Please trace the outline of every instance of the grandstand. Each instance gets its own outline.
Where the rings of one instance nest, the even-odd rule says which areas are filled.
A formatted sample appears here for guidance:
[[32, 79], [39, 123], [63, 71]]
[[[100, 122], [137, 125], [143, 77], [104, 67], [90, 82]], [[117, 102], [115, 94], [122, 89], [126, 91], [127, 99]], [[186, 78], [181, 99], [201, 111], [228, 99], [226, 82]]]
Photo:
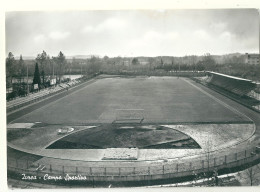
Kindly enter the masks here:
[[207, 82], [209, 84], [211, 84], [236, 94], [242, 96], [247, 94], [252, 90], [256, 88], [256, 84], [250, 80], [236, 77], [223, 74], [214, 72], [207, 72], [208, 77]]
[[213, 72], [206, 72], [206, 76], [202, 77], [190, 78], [195, 81], [204, 85], [224, 95], [229, 98], [238, 102], [250, 108], [259, 112], [260, 112], [260, 104], [259, 83], [251, 81], [251, 80], [240, 78], [219, 73]]
[[35, 102], [39, 100], [47, 97], [60, 92], [63, 91], [69, 87], [79, 84], [81, 81], [77, 79], [75, 79], [68, 83], [63, 83], [58, 86], [53, 87], [40, 90], [40, 91], [34, 93], [30, 93], [28, 96], [24, 97], [19, 97], [15, 99], [11, 100], [7, 102], [7, 112], [10, 112], [19, 108]]

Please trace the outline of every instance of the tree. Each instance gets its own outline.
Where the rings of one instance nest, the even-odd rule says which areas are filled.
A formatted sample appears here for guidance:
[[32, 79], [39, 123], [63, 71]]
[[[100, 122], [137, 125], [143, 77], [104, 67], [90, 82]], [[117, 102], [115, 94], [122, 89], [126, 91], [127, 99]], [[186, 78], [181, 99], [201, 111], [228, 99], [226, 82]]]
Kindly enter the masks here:
[[132, 61], [132, 65], [138, 65], [139, 63], [138, 59], [136, 58], [135, 57]]
[[46, 66], [47, 68], [45, 74], [46, 74], [50, 76], [53, 74], [53, 65], [49, 55], [47, 55], [46, 60]]
[[40, 88], [41, 82], [40, 74], [39, 70], [38, 63], [36, 63], [35, 68], [33, 82], [33, 84], [38, 84], [39, 89]]
[[196, 71], [196, 57], [197, 56], [193, 55], [191, 57], [191, 63], [192, 67], [191, 67], [193, 71]]
[[20, 57], [17, 68], [17, 76], [19, 80], [19, 81], [21, 85], [21, 80], [25, 78], [24, 77], [26, 74], [26, 70], [23, 58], [22, 59], [22, 55], [20, 55]]
[[216, 63], [213, 57], [208, 53], [206, 54], [205, 54], [202, 61], [205, 66], [207, 70], [213, 70], [213, 72], [216, 68]]
[[172, 69], [174, 65], [174, 56], [172, 59], [171, 65], [172, 63]]
[[108, 56], [104, 56], [103, 58], [106, 62], [109, 58]]
[[10, 83], [12, 86], [12, 81], [14, 74], [15, 76], [16, 71], [15, 60], [14, 55], [10, 52], [9, 51], [8, 57], [6, 59], [6, 81], [8, 85]]
[[153, 66], [155, 61], [154, 62], [154, 58], [150, 57], [148, 58], [149, 66], [150, 71], [151, 70]]
[[89, 74], [94, 74], [100, 71], [101, 67], [101, 61], [99, 60], [100, 59], [94, 56], [92, 56], [89, 61], [89, 64], [87, 66], [87, 70]]
[[196, 70], [197, 69], [198, 71], [202, 71], [205, 70], [205, 64], [201, 61], [200, 60], [197, 64]]
[[162, 59], [161, 57], [160, 64], [161, 68], [162, 68], [164, 64]]
[[45, 67], [47, 58], [47, 54], [43, 49], [43, 52], [42, 53], [37, 55], [36, 61], [40, 63], [40, 67], [42, 79], [43, 84], [45, 84]]
[[172, 70], [173, 66], [173, 64], [166, 64], [163, 66], [164, 70], [168, 72], [168, 71]]
[[258, 173], [260, 173], [256, 170], [258, 169], [259, 170], [259, 168], [260, 170], [259, 165], [252, 166], [252, 163], [250, 163], [249, 168], [245, 170], [246, 175], [249, 180], [250, 184], [250, 186], [252, 186], [256, 184], [256, 182], [257, 184], [259, 180], [258, 177]]
[[64, 74], [64, 72], [66, 61], [65, 55], [60, 51], [57, 57], [53, 57], [54, 62], [58, 65], [57, 66], [56, 72], [58, 76], [58, 81], [61, 82], [61, 78]]

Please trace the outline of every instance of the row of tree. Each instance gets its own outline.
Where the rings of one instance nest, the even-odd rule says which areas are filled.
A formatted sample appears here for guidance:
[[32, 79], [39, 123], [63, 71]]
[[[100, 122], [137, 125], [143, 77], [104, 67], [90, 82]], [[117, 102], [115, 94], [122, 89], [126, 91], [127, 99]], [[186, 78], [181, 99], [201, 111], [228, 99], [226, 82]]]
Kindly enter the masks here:
[[181, 71], [179, 70], [186, 71], [193, 71], [216, 70], [216, 69], [218, 66], [215, 61], [210, 54], [206, 54], [202, 59], [202, 60], [195, 61], [195, 60], [193, 57], [192, 63], [188, 63], [181, 61], [176, 61], [174, 57], [172, 59], [170, 64], [169, 61], [166, 64], [161, 57], [160, 61], [160, 65], [155, 68], [158, 69], [163, 69], [166, 71]]
[[[10, 51], [6, 59], [6, 79], [7, 87], [8, 87], [12, 86], [14, 77], [18, 82], [20, 84], [24, 83], [27, 76], [31, 76], [32, 74], [32, 67], [37, 66], [41, 79], [41, 83], [39, 84], [45, 85], [47, 81], [49, 81], [51, 76], [53, 76], [52, 78], [56, 77], [58, 81], [61, 81], [61, 78], [67, 66], [65, 55], [60, 51], [57, 57], [54, 57], [50, 58], [50, 57], [44, 50], [42, 53], [38, 54], [33, 63], [34, 64], [30, 64], [26, 61], [24, 61], [22, 55], [20, 55], [20, 59], [17, 61], [12, 53]], [[30, 67], [30, 72], [29, 70]], [[35, 69], [34, 72], [35, 74]]]
[[66, 74], [93, 74], [101, 71], [105, 73], [110, 72], [117, 73], [123, 71], [152, 71], [156, 70], [173, 71], [186, 71], [184, 70], [193, 71], [205, 71], [203, 70], [215, 71], [227, 74], [254, 80], [260, 80], [260, 72], [259, 65], [250, 65], [243, 63], [242, 55], [222, 56], [213, 56], [209, 54], [206, 54], [202, 56], [196, 56], [174, 57], [170, 56], [148, 57], [137, 57], [133, 58], [129, 57], [116, 57], [110, 58], [106, 56], [102, 58], [96, 56], [92, 56], [88, 58], [77, 58], [67, 59], [63, 53], [60, 51], [57, 57], [51, 57], [44, 51], [38, 55], [34, 60], [23, 60], [21, 55], [19, 60], [15, 60], [13, 54], [9, 52], [6, 62], [7, 86], [12, 86], [12, 78], [16, 78], [19, 82], [24, 82], [28, 70], [28, 76], [33, 76], [35, 71], [35, 64], [37, 61], [41, 80], [41, 84], [44, 85], [48, 82], [51, 77], [55, 76], [57, 82], [60, 82], [63, 75]]
[[22, 57], [21, 55], [19, 61], [16, 61], [13, 54], [11, 52], [8, 55], [7, 59], [6, 57], [6, 82], [12, 84], [13, 78], [15, 77], [21, 81], [22, 77], [24, 77], [26, 74], [26, 69], [24, 65], [24, 62]]

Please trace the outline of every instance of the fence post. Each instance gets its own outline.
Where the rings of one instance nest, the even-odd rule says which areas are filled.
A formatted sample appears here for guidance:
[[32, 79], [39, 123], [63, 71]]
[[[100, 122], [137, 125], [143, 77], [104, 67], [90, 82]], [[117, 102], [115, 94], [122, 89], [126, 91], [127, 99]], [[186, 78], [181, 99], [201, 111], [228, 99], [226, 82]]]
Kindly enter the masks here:
[[192, 170], [192, 162], [190, 162], [189, 167], [190, 170]]
[[225, 155], [224, 165], [225, 164], [227, 163], [227, 155]]
[[106, 175], [106, 167], [104, 167], [104, 175]]
[[121, 167], [119, 167], [119, 175], [121, 175]]
[[176, 166], [176, 170], [178, 173], [178, 162]]
[[62, 172], [64, 176], [64, 166], [62, 166]]
[[163, 168], [163, 175], [164, 173], [164, 164], [162, 168]]
[[52, 165], [50, 163], [50, 172], [52, 172]]

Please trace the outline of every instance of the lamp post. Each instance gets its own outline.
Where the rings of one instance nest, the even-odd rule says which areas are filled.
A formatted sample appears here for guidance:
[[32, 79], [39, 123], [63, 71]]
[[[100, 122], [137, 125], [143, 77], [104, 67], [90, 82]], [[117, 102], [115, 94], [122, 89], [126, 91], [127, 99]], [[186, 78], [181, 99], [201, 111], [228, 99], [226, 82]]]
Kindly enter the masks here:
[[69, 77], [70, 80], [68, 81], [71, 81], [71, 64], [70, 62], [70, 67], [69, 74], [70, 72]]
[[260, 9], [258, 9], [259, 16], [258, 21], [259, 19], [259, 29], [258, 33], [259, 35], [259, 60], [258, 64], [260, 64]]
[[208, 139], [207, 144], [208, 145], [207, 148], [207, 172], [208, 186], [209, 184], [209, 170], [210, 164], [209, 166], [210, 160], [210, 139], [208, 134], [208, 138], [206, 139]]
[[28, 81], [28, 64], [26, 64], [27, 68], [27, 96], [29, 94], [29, 90]]
[[52, 66], [53, 70], [52, 68], [52, 79], [54, 79], [54, 62], [51, 63], [53, 64]]
[[82, 62], [81, 64], [81, 78], [82, 76]]

